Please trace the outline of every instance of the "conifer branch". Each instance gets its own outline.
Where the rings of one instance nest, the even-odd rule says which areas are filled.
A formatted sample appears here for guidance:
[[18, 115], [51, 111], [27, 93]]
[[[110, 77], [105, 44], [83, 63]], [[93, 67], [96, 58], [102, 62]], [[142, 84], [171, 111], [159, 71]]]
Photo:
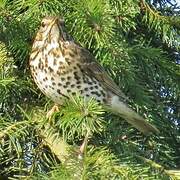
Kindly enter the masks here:
[[174, 45], [178, 48], [178, 46], [177, 42], [174, 42], [177, 37], [178, 33], [176, 32], [180, 30], [179, 21], [180, 23], [179, 18], [177, 18], [174, 16], [165, 16], [160, 14], [160, 12], [152, 8], [149, 4], [144, 1], [146, 0], [141, 0], [140, 3], [140, 7], [142, 12], [145, 13], [143, 20], [143, 21], [147, 23], [150, 29], [154, 29], [156, 32], [156, 34], [162, 36], [162, 40], [166, 43], [171, 46]]
[[142, 160], [146, 163], [148, 164], [155, 169], [166, 174], [167, 175], [178, 180], [180, 176], [180, 171], [176, 170], [166, 170], [165, 167], [164, 167], [161, 165], [151, 160], [141, 156], [137, 156], [138, 158]]
[[26, 126], [23, 126], [29, 124], [29, 122], [27, 121], [21, 121], [19, 122], [15, 122], [12, 124], [8, 126], [3, 130], [1, 130], [0, 135], [0, 140], [4, 139], [10, 134], [15, 132], [16, 134], [17, 130], [20, 131], [20, 128], [24, 128]]
[[38, 131], [39, 134], [43, 141], [43, 144], [48, 146], [52, 153], [56, 155], [56, 157], [61, 161], [59, 162], [65, 163], [66, 160], [72, 156], [72, 152], [77, 151], [77, 148], [75, 148], [69, 145], [64, 141], [62, 137], [60, 137], [58, 132], [54, 132], [56, 131], [49, 125], [51, 124], [46, 123], [42, 129]]

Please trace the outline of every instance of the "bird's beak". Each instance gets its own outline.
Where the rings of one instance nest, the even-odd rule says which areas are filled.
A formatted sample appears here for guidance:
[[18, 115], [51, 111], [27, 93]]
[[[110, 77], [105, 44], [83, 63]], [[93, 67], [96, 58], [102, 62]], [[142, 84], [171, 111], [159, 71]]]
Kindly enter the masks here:
[[58, 21], [58, 17], [55, 17], [51, 23], [50, 24], [51, 27], [55, 26], [53, 25], [55, 24], [59, 24]]
[[58, 17], [54, 17], [54, 18], [50, 24], [52, 30], [52, 27], [55, 25], [57, 25], [59, 32], [59, 34], [60, 40], [65, 41], [67, 40], [67, 36], [64, 25], [64, 20], [62, 18]]

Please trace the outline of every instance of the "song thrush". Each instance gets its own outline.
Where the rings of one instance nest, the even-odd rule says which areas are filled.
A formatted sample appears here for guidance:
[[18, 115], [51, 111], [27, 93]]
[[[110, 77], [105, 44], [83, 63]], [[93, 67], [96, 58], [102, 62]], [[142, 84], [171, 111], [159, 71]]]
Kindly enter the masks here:
[[61, 18], [55, 17], [46, 17], [42, 20], [40, 29], [38, 31], [33, 44], [32, 51], [30, 57], [30, 69], [33, 77], [37, 85], [44, 94], [53, 100], [56, 104], [63, 104], [63, 99], [78, 94], [87, 99], [92, 97], [101, 103], [109, 107], [113, 111], [117, 113], [131, 124], [140, 131], [147, 135], [150, 132], [158, 132], [158, 130], [152, 125], [130, 108], [128, 106], [126, 102], [127, 98], [121, 91], [117, 85], [114, 82], [108, 75], [100, 64], [96, 61], [94, 57], [89, 51], [82, 47], [74, 41], [72, 37], [65, 31], [65, 27], [64, 22]]

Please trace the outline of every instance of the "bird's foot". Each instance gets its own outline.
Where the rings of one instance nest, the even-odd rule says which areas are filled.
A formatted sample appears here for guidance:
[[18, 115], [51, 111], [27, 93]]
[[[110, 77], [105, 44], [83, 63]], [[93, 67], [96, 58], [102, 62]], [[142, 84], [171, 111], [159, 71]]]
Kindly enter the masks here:
[[59, 110], [59, 108], [57, 104], [55, 104], [51, 109], [51, 110], [47, 112], [46, 117], [46, 118], [50, 119], [52, 117], [53, 113], [60, 111]]

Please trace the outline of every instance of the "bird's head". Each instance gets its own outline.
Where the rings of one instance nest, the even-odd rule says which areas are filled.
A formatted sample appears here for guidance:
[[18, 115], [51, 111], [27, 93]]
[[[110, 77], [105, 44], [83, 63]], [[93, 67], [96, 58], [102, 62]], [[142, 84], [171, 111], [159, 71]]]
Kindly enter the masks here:
[[66, 41], [71, 40], [70, 36], [68, 34], [65, 29], [65, 26], [64, 19], [56, 16], [47, 16], [42, 19], [40, 28], [38, 32], [38, 33], [41, 37], [43, 39], [48, 38], [62, 41]]

